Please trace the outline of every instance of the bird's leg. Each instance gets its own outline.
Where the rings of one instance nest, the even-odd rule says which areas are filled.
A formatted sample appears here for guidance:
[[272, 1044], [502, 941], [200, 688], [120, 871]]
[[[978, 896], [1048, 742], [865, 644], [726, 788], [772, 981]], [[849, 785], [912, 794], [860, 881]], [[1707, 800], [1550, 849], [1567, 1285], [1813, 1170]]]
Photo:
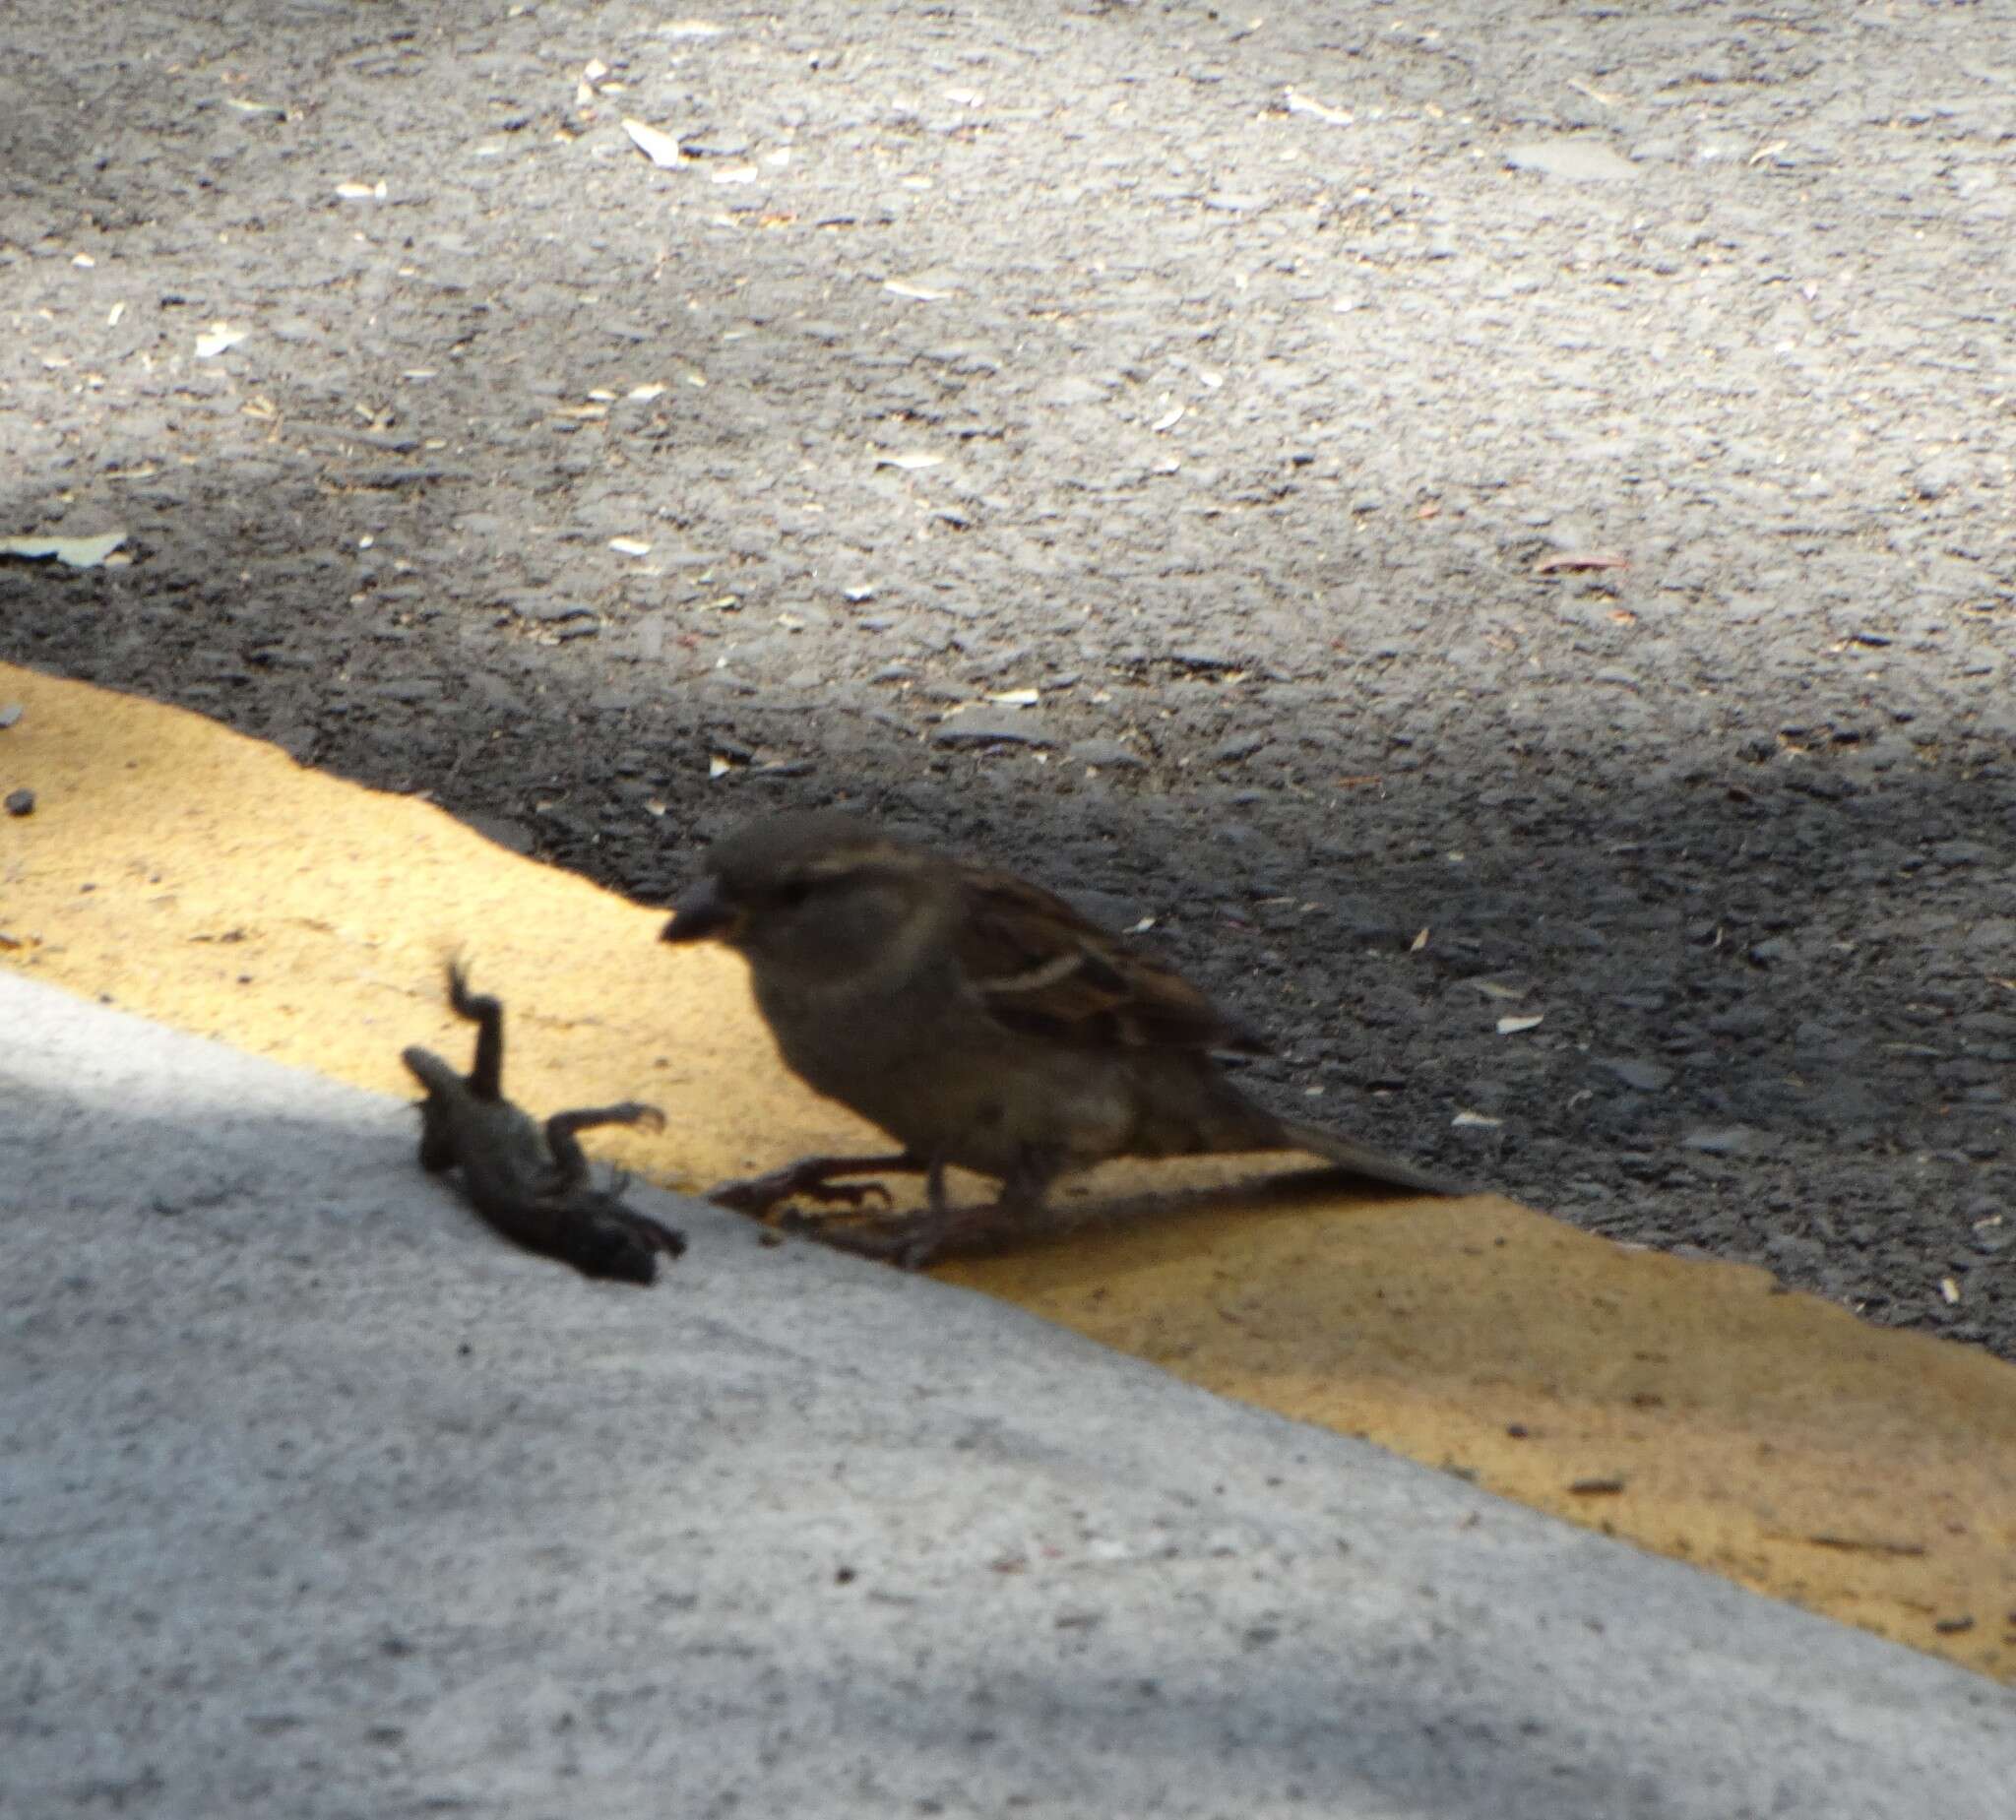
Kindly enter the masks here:
[[1049, 1150], [1025, 1149], [993, 1202], [960, 1208], [949, 1207], [944, 1191], [942, 1159], [933, 1159], [927, 1172], [928, 1209], [902, 1219], [847, 1227], [820, 1224], [812, 1229], [822, 1242], [854, 1254], [889, 1262], [903, 1269], [918, 1270], [947, 1255], [985, 1248], [983, 1243], [1041, 1213], [1049, 1185], [1061, 1171], [1062, 1160]]
[[1049, 1188], [1065, 1167], [1065, 1158], [1059, 1151], [1045, 1147], [1025, 1146], [1018, 1158], [1016, 1167], [1004, 1180], [994, 1210], [1009, 1218], [1029, 1218], [1040, 1213], [1046, 1201]]
[[708, 1199], [735, 1211], [759, 1217], [795, 1196], [854, 1208], [872, 1195], [880, 1195], [886, 1205], [889, 1192], [879, 1183], [846, 1183], [833, 1180], [839, 1176], [927, 1171], [933, 1167], [929, 1161], [914, 1153], [906, 1152], [881, 1156], [809, 1158], [760, 1176], [723, 1183], [709, 1192]]

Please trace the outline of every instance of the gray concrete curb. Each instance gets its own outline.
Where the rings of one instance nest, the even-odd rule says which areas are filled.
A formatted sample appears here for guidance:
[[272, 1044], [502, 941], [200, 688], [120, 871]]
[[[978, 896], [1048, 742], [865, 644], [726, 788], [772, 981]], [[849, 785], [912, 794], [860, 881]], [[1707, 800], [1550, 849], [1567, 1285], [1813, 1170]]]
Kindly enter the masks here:
[[795, 1244], [768, 1250], [731, 1216], [636, 1191], [694, 1241], [656, 1290], [600, 1286], [503, 1246], [414, 1165], [408, 1110], [0, 973], [0, 1810], [19, 1816], [665, 1816], [737, 1815], [1434, 1816], [1462, 1820], [2007, 1815], [2016, 1779], [2016, 1696], [1957, 1669], [1536, 1515], [1378, 1450], [1222, 1401], [987, 1299]]

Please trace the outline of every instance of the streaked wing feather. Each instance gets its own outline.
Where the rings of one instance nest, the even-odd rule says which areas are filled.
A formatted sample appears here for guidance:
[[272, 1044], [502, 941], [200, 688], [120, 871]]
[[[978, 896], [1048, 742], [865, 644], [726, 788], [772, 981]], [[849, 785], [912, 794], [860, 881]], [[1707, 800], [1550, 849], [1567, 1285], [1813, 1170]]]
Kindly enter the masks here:
[[1010, 1028], [1082, 1048], [1166, 1047], [1266, 1052], [1266, 1040], [1223, 1013], [1206, 995], [1179, 974], [1130, 952], [1055, 895], [1012, 876], [971, 868], [964, 877], [965, 910], [958, 921], [959, 960], [995, 1017]]

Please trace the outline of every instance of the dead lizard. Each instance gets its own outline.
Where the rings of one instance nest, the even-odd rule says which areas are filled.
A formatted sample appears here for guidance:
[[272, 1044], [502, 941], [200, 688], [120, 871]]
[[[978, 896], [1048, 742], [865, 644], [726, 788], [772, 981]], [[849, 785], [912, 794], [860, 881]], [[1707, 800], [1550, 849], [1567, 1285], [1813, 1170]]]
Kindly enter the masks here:
[[663, 1118], [658, 1108], [635, 1101], [558, 1113], [541, 1124], [502, 1096], [503, 1006], [495, 997], [472, 995], [460, 963], [448, 968], [449, 1000], [456, 1014], [478, 1025], [474, 1066], [465, 1078], [435, 1053], [416, 1045], [403, 1051], [403, 1062], [423, 1087], [419, 1163], [432, 1173], [460, 1166], [466, 1195], [492, 1229], [525, 1248], [567, 1262], [586, 1275], [648, 1285], [655, 1281], [659, 1251], [676, 1259], [687, 1248], [683, 1234], [621, 1204], [622, 1177], [605, 1189], [595, 1188], [577, 1133], [592, 1127], [618, 1123], [662, 1130]]

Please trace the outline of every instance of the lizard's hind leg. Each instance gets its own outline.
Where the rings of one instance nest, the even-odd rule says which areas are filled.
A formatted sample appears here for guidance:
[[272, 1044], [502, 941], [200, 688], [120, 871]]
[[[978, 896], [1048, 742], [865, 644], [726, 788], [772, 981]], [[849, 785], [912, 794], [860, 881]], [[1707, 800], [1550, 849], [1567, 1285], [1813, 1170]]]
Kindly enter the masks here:
[[614, 1124], [630, 1125], [656, 1131], [663, 1130], [664, 1118], [659, 1107], [640, 1102], [624, 1102], [602, 1107], [577, 1109], [552, 1115], [545, 1121], [544, 1130], [547, 1146], [556, 1167], [556, 1185], [569, 1190], [588, 1181], [589, 1162], [576, 1134], [586, 1129]]
[[627, 1178], [619, 1173], [604, 1193], [589, 1190], [589, 1164], [576, 1133], [596, 1126], [621, 1124], [662, 1131], [665, 1122], [658, 1107], [639, 1102], [623, 1102], [609, 1106], [578, 1109], [553, 1115], [544, 1125], [547, 1146], [553, 1161], [553, 1174], [542, 1203], [571, 1213], [577, 1222], [566, 1242], [564, 1255], [589, 1274], [649, 1284], [655, 1277], [654, 1251], [675, 1259], [687, 1249], [684, 1233], [620, 1203]]
[[504, 1054], [502, 1002], [493, 996], [473, 994], [469, 990], [467, 971], [459, 959], [448, 966], [450, 1007], [461, 1017], [478, 1025], [475, 1060], [467, 1081], [471, 1092], [478, 1098], [494, 1101], [502, 1097], [501, 1083]]

